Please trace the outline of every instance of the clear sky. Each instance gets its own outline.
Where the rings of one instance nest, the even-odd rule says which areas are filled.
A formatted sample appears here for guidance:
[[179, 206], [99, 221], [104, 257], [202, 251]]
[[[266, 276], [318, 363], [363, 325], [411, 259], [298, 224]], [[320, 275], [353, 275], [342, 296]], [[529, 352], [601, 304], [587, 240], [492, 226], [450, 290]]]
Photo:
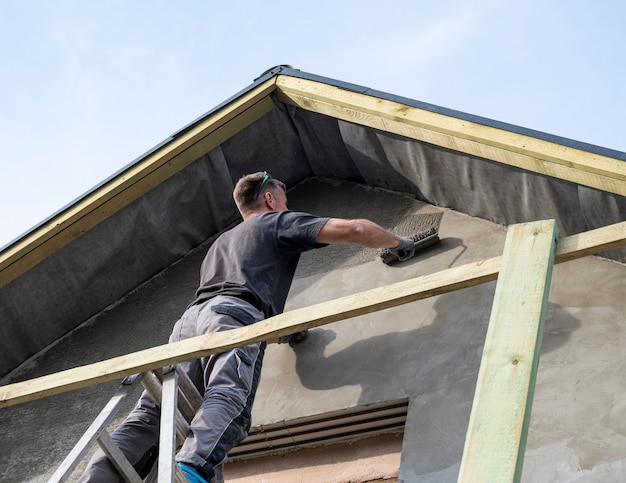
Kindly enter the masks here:
[[3, 69], [0, 78], [0, 133], [1, 153], [0, 190], [0, 248], [77, 198], [193, 120], [252, 83], [253, 79], [272, 66], [283, 64], [311, 73], [620, 151], [625, 151], [626, 70], [626, 3], [622, 0], [459, 0], [374, 2], [367, 0], [266, 1], [152, 0], [0, 0], [0, 49]]

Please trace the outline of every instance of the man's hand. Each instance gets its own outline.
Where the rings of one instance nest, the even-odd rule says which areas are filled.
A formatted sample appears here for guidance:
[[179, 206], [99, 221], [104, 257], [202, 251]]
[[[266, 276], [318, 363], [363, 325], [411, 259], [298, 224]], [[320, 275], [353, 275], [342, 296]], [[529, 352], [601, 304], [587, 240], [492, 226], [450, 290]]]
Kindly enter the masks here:
[[395, 248], [389, 248], [388, 251], [392, 254], [397, 257], [399, 261], [403, 261], [410, 258], [414, 255], [415, 249], [415, 243], [412, 238], [406, 237], [401, 237], [399, 245]]
[[301, 331], [296, 333], [285, 336], [279, 338], [279, 344], [283, 344], [287, 343], [291, 346], [301, 343], [308, 335], [308, 330], [304, 330], [306, 331]]
[[285, 344], [287, 343], [292, 346], [301, 342], [306, 338], [308, 334], [308, 330], [303, 331], [292, 334], [278, 338], [267, 340], [267, 344]]

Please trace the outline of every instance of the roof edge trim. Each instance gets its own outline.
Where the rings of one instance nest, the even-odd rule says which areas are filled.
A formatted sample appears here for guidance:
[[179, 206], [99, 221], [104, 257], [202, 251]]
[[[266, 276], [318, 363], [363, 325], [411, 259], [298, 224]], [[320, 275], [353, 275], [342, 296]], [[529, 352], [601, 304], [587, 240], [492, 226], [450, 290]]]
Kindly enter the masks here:
[[0, 251], [0, 288], [32, 268], [48, 256], [62, 248], [163, 181], [187, 166], [231, 136], [273, 109], [275, 105], [269, 95], [275, 90], [274, 78], [257, 84], [251, 89], [225, 103], [210, 113], [154, 148], [145, 155], [119, 171], [45, 220]]
[[295, 69], [284, 68], [275, 75], [281, 75], [310, 80], [334, 86], [341, 89], [355, 92], [421, 109], [435, 113], [460, 119], [532, 137], [609, 157], [626, 161], [626, 152], [621, 151], [552, 134], [472, 114], [392, 94], [356, 84], [334, 80], [326, 77], [308, 73]]

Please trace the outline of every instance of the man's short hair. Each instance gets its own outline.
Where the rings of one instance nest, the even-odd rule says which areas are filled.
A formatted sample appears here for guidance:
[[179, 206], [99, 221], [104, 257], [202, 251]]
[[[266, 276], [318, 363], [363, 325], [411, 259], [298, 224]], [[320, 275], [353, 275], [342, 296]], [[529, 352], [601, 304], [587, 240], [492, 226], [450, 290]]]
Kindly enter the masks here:
[[266, 172], [258, 172], [245, 175], [239, 179], [234, 188], [233, 195], [234, 200], [240, 212], [246, 212], [257, 208], [262, 202], [263, 198], [262, 194], [268, 190], [273, 191], [278, 187], [286, 191], [285, 185], [281, 182], [273, 178]]

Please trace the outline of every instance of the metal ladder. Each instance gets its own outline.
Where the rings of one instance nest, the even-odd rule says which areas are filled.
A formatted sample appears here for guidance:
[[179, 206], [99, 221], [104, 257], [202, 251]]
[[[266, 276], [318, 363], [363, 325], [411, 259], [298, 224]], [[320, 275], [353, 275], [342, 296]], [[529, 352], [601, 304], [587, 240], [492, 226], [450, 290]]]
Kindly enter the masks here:
[[[189, 425], [202, 401], [202, 397], [185, 372], [177, 365], [126, 377], [119, 388], [48, 481], [54, 483], [66, 481], [95, 443], [99, 445], [125, 481], [131, 483], [149, 482], [168, 483], [187, 483], [187, 480], [174, 462], [175, 454], [189, 432]], [[140, 382], [152, 397], [154, 401], [160, 402], [161, 414], [158, 462], [148, 476], [143, 481], [106, 429], [116, 416], [127, 396], [132, 393]]]

